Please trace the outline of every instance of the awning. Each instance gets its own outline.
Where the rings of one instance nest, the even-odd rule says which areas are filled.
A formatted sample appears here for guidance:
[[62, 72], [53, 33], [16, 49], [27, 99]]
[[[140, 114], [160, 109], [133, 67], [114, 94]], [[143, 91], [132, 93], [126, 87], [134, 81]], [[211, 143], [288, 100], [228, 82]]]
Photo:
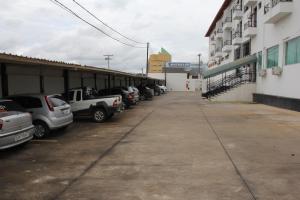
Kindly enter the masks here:
[[257, 57], [255, 53], [254, 55], [248, 56], [232, 62], [206, 71], [205, 73], [204, 71], [204, 77], [205, 79], [211, 77], [227, 72], [238, 68], [245, 65], [253, 63], [257, 61]]

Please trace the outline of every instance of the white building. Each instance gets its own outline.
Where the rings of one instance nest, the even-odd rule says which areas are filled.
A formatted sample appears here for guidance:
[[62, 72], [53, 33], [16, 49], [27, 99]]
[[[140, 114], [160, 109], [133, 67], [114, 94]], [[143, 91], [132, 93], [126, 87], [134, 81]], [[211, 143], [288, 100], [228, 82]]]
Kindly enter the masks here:
[[202, 79], [198, 77], [202, 75], [199, 74], [199, 67], [195, 68], [192, 68], [190, 63], [174, 63], [170, 65], [170, 63], [167, 63], [169, 67], [165, 67], [166, 73], [148, 73], [148, 76], [152, 78], [164, 80], [169, 91], [186, 91], [191, 92], [200, 91], [202, 86], [201, 87]]
[[209, 69], [204, 75], [205, 80], [203, 85], [204, 95], [210, 97], [218, 98], [226, 93], [233, 93], [234, 90], [238, 91], [237, 87], [244, 87], [245, 84], [255, 84], [248, 92], [253, 94], [255, 102], [264, 103], [293, 109], [300, 110], [300, 79], [297, 78], [300, 73], [300, 0], [225, 0], [221, 8], [217, 14], [206, 35], [209, 39]]

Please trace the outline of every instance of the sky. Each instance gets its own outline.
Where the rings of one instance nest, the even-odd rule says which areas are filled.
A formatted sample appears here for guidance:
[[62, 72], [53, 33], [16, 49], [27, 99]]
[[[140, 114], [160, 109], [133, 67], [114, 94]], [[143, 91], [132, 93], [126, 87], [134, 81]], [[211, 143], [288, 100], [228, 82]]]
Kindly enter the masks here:
[[[54, 3], [50, 0], [1, 0], [0, 15], [0, 52], [4, 52], [21, 55], [75, 63], [83, 65], [89, 65], [99, 67], [106, 67], [107, 63], [103, 55], [110, 54], [114, 55], [111, 65], [112, 69], [130, 72], [140, 72], [146, 65], [146, 48], [134, 48], [118, 43], [92, 27], [84, 23]], [[106, 0], [76, 0], [100, 19], [124, 35], [136, 41], [150, 44], [150, 54], [158, 52], [162, 46], [171, 54], [174, 62], [198, 62], [197, 54], [201, 53], [203, 62], [207, 62], [208, 56], [208, 40], [205, 34], [217, 12], [224, 0]], [[143, 44], [137, 44], [122, 37], [111, 30], [89, 15], [71, 0], [59, 0], [83, 18], [111, 36], [126, 43], [137, 46], [146, 46]]]

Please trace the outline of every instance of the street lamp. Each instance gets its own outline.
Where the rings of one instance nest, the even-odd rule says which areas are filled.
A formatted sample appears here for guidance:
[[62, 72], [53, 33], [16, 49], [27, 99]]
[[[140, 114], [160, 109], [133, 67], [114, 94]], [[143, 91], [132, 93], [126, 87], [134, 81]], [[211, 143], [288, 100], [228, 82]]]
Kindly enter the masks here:
[[201, 71], [201, 54], [198, 54], [199, 60], [199, 77], [200, 79]]

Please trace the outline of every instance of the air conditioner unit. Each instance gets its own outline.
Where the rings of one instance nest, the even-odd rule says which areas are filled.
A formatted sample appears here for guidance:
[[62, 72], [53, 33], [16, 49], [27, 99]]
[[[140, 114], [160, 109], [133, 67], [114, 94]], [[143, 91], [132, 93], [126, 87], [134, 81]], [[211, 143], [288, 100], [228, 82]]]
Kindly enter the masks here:
[[284, 70], [280, 67], [276, 67], [272, 68], [272, 74], [275, 75], [281, 75], [283, 71]]
[[261, 77], [265, 77], [267, 74], [267, 70], [265, 69], [261, 69], [259, 72], [259, 76]]

